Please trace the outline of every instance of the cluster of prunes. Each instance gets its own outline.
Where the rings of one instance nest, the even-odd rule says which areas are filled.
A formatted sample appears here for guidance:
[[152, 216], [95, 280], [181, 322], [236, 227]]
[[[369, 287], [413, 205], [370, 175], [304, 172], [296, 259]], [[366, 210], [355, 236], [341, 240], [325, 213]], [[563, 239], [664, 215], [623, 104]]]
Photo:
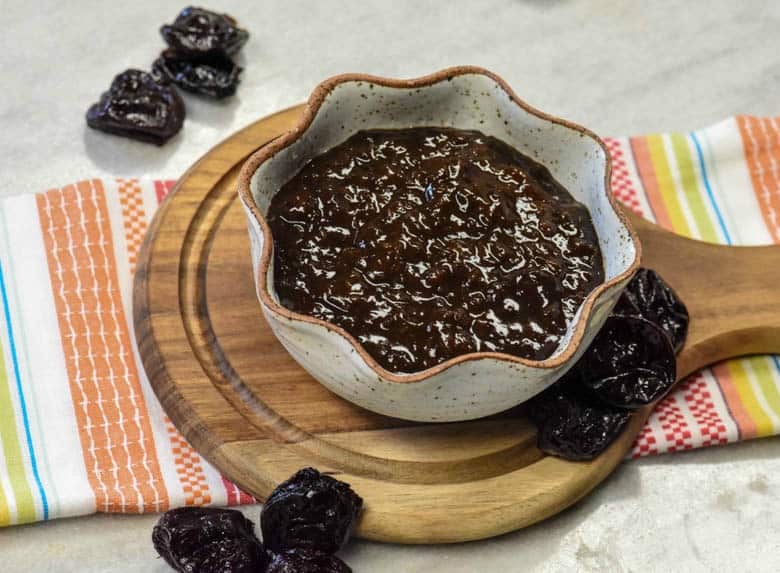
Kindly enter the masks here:
[[220, 14], [199, 8], [189, 7], [180, 12], [173, 24], [162, 26], [160, 32], [168, 47], [153, 64], [151, 73], [135, 69], [128, 69], [115, 77], [109, 90], [101, 95], [100, 100], [89, 108], [86, 115], [87, 123], [92, 128], [146, 142], [162, 145], [181, 129], [185, 115], [184, 104], [174, 85], [190, 92], [220, 99], [234, 94], [240, 81], [241, 68], [230, 58], [241, 49], [248, 39], [249, 33], [238, 26], [236, 20], [227, 14]]
[[172, 568], [182, 573], [351, 573], [351, 568], [334, 554], [346, 544], [356, 519], [362, 508], [363, 501], [347, 484], [306, 467], [278, 486], [266, 500], [260, 515], [262, 542], [254, 535], [254, 524], [239, 511], [213, 508], [180, 508], [169, 511], [162, 516], [153, 530], [152, 539], [156, 550]]
[[606, 323], [574, 367], [558, 382], [528, 403], [526, 411], [538, 428], [538, 447], [546, 453], [571, 460], [589, 460], [603, 452], [625, 427], [633, 410], [655, 402], [665, 395], [676, 380], [675, 354], [684, 346], [689, 320], [687, 308], [667, 283], [653, 270], [641, 268], [623, 292]]

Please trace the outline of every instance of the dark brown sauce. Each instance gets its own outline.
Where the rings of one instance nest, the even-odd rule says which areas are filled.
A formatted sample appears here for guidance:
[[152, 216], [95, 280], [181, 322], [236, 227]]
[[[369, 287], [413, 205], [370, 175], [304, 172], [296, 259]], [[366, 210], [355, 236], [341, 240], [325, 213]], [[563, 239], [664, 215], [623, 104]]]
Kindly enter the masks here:
[[275, 245], [275, 288], [282, 306], [331, 322], [350, 332], [385, 369], [398, 372], [413, 372], [428, 368], [460, 354], [482, 351], [503, 352], [534, 360], [546, 359], [554, 352], [583, 299], [603, 280], [603, 264], [596, 234], [587, 209], [573, 198], [544, 167], [498, 139], [474, 131], [427, 127], [407, 129], [362, 131], [309, 162], [274, 196], [267, 214]]

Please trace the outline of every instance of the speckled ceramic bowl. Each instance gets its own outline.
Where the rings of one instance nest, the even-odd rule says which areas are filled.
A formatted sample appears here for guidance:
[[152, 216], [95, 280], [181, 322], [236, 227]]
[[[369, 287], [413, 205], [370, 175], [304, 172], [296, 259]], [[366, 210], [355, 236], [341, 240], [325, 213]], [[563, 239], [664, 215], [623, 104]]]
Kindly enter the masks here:
[[[257, 293], [265, 317], [281, 343], [308, 372], [333, 392], [371, 411], [406, 419], [439, 422], [473, 419], [489, 415], [522, 403], [549, 386], [571, 367], [602, 326], [621, 291], [639, 264], [639, 242], [609, 191], [611, 165], [604, 143], [587, 129], [540, 112], [520, 100], [503, 80], [482, 68], [457, 67], [409, 81], [359, 75], [341, 75], [325, 81], [314, 90], [296, 129], [256, 151], [242, 168], [238, 189], [248, 217]], [[393, 373], [380, 366], [354, 337], [336, 325], [288, 310], [280, 304], [274, 286], [273, 240], [264, 216], [275, 193], [309, 160], [360, 130], [374, 128], [403, 128], [413, 126], [444, 126], [478, 130], [503, 140], [547, 166], [555, 177], [589, 210], [597, 232], [605, 266], [605, 281], [585, 299], [554, 355], [539, 362], [502, 353], [476, 352], [459, 356], [417, 373]]]

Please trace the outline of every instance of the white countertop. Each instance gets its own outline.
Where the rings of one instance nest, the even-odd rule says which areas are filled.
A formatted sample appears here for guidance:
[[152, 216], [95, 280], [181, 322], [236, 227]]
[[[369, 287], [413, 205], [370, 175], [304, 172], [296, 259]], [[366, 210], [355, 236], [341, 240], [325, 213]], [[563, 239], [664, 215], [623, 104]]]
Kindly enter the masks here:
[[[237, 96], [221, 105], [186, 97], [188, 117], [181, 134], [161, 149], [91, 132], [84, 125], [83, 112], [125, 67], [148, 67], [162, 46], [157, 29], [184, 5], [146, 0], [118, 3], [0, 0], [3, 28], [0, 73], [2, 80], [0, 163], [5, 183], [0, 193], [33, 192], [94, 175], [177, 176], [199, 156], [236, 129], [264, 115], [304, 100], [319, 79], [349, 70], [409, 78], [454, 64], [478, 64], [500, 73], [529, 103], [608, 135], [698, 128], [733, 114], [780, 115], [780, 3], [769, 1], [652, 2], [641, 10], [616, 1], [532, 0], [496, 0], [472, 3], [407, 1], [299, 2], [293, 0], [233, 3], [211, 0], [205, 5], [233, 13], [253, 34], [243, 53], [244, 79]], [[356, 572], [587, 571], [778, 571], [780, 563], [780, 438], [626, 463], [592, 495], [571, 510], [534, 527], [488, 541], [451, 546], [407, 547], [354, 541], [343, 555]], [[168, 568], [156, 558], [149, 536], [156, 516], [94, 516], [0, 530], [0, 571], [163, 572]], [[248, 508], [247, 514], [256, 521], [259, 508]]]

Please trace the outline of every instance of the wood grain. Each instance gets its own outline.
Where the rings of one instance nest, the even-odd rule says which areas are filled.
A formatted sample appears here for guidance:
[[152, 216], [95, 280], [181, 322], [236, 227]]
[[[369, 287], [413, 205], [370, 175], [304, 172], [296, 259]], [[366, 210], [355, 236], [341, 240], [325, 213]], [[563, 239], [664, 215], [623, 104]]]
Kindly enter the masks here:
[[[235, 179], [243, 159], [261, 145], [292, 127], [301, 108], [292, 108], [256, 122], [217, 146], [187, 171], [155, 217], [143, 247], [135, 280], [134, 319], [140, 354], [150, 380], [167, 414], [198, 451], [237, 484], [261, 499], [298, 468], [312, 464], [351, 483], [367, 502], [357, 533], [365, 538], [404, 543], [457, 542], [493, 536], [535, 523], [566, 508], [592, 490], [620, 463], [650, 410], [637, 411], [625, 433], [598, 459], [588, 463], [573, 463], [545, 456], [535, 447], [535, 430], [517, 409], [484, 420], [435, 425], [393, 419], [368, 412], [330, 393], [305, 373], [283, 349], [264, 322], [254, 293], [245, 218], [235, 194]], [[689, 340], [678, 361], [683, 376], [705, 365], [737, 354], [780, 351], [780, 249], [769, 247], [720, 247], [680, 238], [634, 217], [645, 251], [644, 265], [657, 269], [684, 298], [692, 315]]]

